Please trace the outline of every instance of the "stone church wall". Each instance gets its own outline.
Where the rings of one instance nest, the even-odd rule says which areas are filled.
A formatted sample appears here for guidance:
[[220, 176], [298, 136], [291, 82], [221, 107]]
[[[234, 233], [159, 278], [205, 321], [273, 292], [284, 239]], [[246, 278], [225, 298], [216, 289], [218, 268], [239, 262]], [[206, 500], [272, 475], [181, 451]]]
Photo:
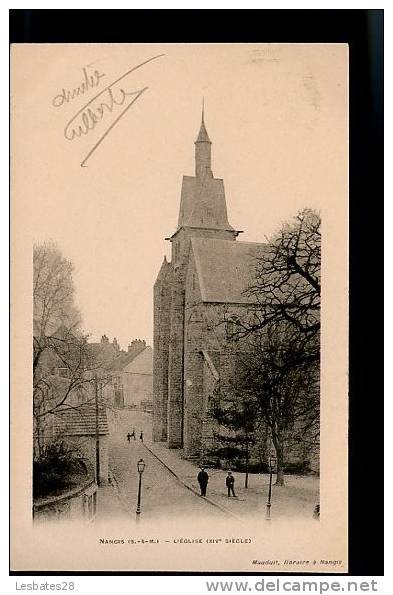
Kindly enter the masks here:
[[183, 357], [184, 325], [184, 290], [185, 268], [183, 264], [174, 271], [171, 286], [171, 302], [170, 325], [169, 352], [168, 383], [168, 415], [167, 438], [167, 446], [170, 448], [181, 448], [183, 445], [183, 368], [184, 364]]
[[156, 441], [167, 441], [167, 418], [168, 396], [168, 376], [169, 354], [170, 321], [171, 299], [171, 279], [172, 275], [171, 266], [167, 262], [166, 269], [162, 277], [158, 279], [154, 287], [154, 322], [153, 357], [153, 439]]

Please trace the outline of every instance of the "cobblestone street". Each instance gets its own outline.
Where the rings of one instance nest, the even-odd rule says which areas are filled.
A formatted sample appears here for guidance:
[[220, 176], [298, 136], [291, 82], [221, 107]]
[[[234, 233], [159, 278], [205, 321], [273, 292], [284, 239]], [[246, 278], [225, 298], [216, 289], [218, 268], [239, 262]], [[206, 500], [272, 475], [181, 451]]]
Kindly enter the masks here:
[[[153, 443], [151, 436], [151, 415], [139, 411], [117, 410], [112, 413], [110, 423], [110, 466], [113, 474], [115, 490], [111, 489], [118, 499], [117, 509], [122, 509], [126, 518], [134, 520], [137, 503], [138, 483], [137, 461], [141, 458], [145, 459], [146, 467], [142, 477], [142, 516], [147, 520], [191, 517], [207, 519], [214, 517], [233, 522], [249, 519], [265, 520], [269, 478], [268, 474], [250, 474], [250, 488], [244, 490], [244, 474], [235, 472], [237, 498], [227, 498], [225, 484], [226, 471], [215, 469], [208, 470], [210, 476], [207, 494], [207, 499], [200, 498], [196, 476], [199, 468], [191, 462], [181, 458], [181, 451], [168, 449], [161, 443]], [[285, 488], [273, 486], [272, 501], [272, 517], [279, 521], [291, 518], [311, 520], [314, 507], [319, 500], [319, 481], [316, 477], [287, 475]], [[135, 430], [136, 439], [127, 441], [127, 433]], [[142, 430], [144, 442], [139, 439]]]
[[[163, 517], [170, 519], [188, 516], [205, 518], [225, 518], [225, 513], [189, 490], [178, 481], [174, 476], [145, 446], [140, 440], [139, 436], [142, 429], [145, 441], [150, 442], [150, 415], [136, 411], [115, 411], [111, 423], [110, 465], [123, 507], [129, 511], [130, 515], [134, 516], [137, 504], [138, 482], [137, 462], [141, 457], [145, 461], [146, 467], [142, 477], [142, 512], [143, 518], [153, 519]], [[136, 432], [136, 440], [127, 441], [127, 432], [131, 433], [134, 428]]]

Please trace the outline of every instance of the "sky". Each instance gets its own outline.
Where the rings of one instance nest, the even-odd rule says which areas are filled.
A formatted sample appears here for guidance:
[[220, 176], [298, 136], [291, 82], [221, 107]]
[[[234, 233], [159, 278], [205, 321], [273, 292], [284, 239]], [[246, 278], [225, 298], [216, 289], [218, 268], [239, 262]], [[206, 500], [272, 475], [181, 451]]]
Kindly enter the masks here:
[[[176, 230], [182, 175], [194, 175], [194, 143], [200, 126], [202, 97], [205, 103], [205, 122], [212, 144], [212, 167], [215, 177], [224, 178], [229, 221], [237, 230], [243, 230], [241, 241], [264, 241], [302, 207], [317, 208], [322, 213], [338, 200], [346, 202], [347, 164], [347, 46], [334, 44], [208, 44], [36, 45], [14, 46], [12, 77], [12, 213], [15, 256], [31, 267], [32, 243], [51, 239], [57, 242], [65, 257], [73, 261], [77, 305], [81, 311], [84, 329], [96, 341], [105, 333], [111, 340], [115, 335], [124, 349], [133, 338], [141, 338], [152, 344], [153, 285], [165, 254], [170, 260], [170, 243], [164, 240]], [[116, 105], [88, 134], [73, 139], [67, 124], [90, 99], [129, 70], [155, 56], [161, 56], [133, 71], [112, 87], [120, 98], [119, 87], [128, 93], [145, 89], [98, 145], [98, 142], [124, 107]], [[66, 94], [84, 81], [84, 69], [97, 85], [72, 99]], [[84, 168], [80, 165], [96, 145]]]

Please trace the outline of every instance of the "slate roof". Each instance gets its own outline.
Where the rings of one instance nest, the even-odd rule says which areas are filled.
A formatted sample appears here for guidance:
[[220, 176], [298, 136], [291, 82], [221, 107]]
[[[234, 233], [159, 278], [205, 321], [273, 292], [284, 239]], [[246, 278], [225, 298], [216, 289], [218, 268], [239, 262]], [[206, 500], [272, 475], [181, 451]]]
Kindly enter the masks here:
[[[54, 419], [54, 428], [55, 432], [68, 436], [86, 436], [95, 435], [96, 431], [96, 413], [94, 404], [88, 403], [75, 408], [67, 408], [62, 411], [56, 412]], [[104, 435], [109, 434], [107, 417], [105, 408], [99, 406], [99, 434]]]
[[88, 347], [92, 356], [96, 359], [96, 365], [105, 369], [111, 369], [114, 362], [121, 357], [122, 353], [116, 350], [111, 343], [89, 343]]
[[220, 229], [233, 230], [233, 227], [229, 224], [228, 220], [224, 186], [223, 180], [209, 176], [205, 176], [202, 178], [191, 176], [183, 176], [179, 217], [178, 222], [178, 228], [183, 226], [200, 227], [208, 229]]
[[253, 270], [257, 258], [262, 256], [267, 249], [267, 244], [243, 242], [193, 237], [191, 241], [203, 301], [225, 303], [244, 304], [253, 302], [244, 292], [253, 280]]
[[138, 356], [144, 351], [150, 347], [146, 345], [143, 349], [137, 350], [134, 351], [121, 356], [114, 361], [110, 369], [114, 371], [121, 371], [133, 361]]
[[195, 142], [207, 142], [211, 144], [211, 142], [206, 129], [204, 120], [203, 118], [201, 124], [197, 139]]

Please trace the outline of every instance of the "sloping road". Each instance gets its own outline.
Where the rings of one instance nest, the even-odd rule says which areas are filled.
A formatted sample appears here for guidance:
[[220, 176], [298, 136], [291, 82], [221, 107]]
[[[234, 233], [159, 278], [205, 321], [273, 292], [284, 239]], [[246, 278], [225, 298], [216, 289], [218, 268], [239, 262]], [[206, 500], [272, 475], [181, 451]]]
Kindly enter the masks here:
[[[116, 412], [116, 417], [111, 424], [110, 449], [110, 466], [118, 487], [123, 503], [131, 514], [135, 512], [137, 503], [138, 481], [137, 463], [140, 458], [144, 459], [146, 466], [142, 476], [142, 513], [144, 518], [155, 519], [162, 518], [171, 519], [189, 517], [206, 519], [213, 518], [225, 518], [225, 514], [183, 486], [149, 451], [139, 439], [140, 430], [143, 430], [145, 439], [150, 439], [149, 416], [143, 413], [134, 411]], [[136, 429], [136, 440], [127, 441], [126, 434]]]

